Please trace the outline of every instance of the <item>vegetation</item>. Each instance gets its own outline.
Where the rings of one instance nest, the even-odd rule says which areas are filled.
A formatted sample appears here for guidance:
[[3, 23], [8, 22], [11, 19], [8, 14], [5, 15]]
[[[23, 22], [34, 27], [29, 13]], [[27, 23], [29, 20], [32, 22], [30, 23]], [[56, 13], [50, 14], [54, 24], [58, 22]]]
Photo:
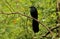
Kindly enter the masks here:
[[[38, 17], [39, 21], [45, 25], [49, 28], [51, 29], [52, 28], [56, 26], [56, 22], [55, 24], [57, 18], [56, 13], [56, 0], [0, 0], [0, 39], [34, 39], [32, 38], [41, 39], [52, 39], [51, 35], [49, 33], [48, 37], [41, 37], [44, 35], [48, 32], [48, 30], [40, 24], [39, 25], [39, 32], [35, 34], [32, 29], [32, 19], [25, 16], [20, 15], [23, 14], [24, 14], [28, 16], [32, 16], [30, 14], [30, 8], [28, 8], [32, 5], [33, 5], [37, 8], [38, 12]], [[55, 29], [53, 33], [54, 37], [55, 37], [57, 33]], [[21, 14], [16, 13], [18, 14], [10, 14], [14, 12], [20, 12]]]

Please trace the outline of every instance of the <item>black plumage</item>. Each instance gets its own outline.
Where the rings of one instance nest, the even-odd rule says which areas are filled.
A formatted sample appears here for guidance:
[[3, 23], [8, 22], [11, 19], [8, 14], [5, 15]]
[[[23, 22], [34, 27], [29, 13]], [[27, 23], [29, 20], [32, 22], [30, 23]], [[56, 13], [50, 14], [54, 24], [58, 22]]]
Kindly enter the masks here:
[[[38, 14], [37, 9], [33, 6], [29, 7], [31, 8], [30, 11], [31, 16], [36, 19], [38, 20]], [[33, 18], [32, 23], [34, 33], [38, 32], [39, 30], [39, 23], [35, 20]]]

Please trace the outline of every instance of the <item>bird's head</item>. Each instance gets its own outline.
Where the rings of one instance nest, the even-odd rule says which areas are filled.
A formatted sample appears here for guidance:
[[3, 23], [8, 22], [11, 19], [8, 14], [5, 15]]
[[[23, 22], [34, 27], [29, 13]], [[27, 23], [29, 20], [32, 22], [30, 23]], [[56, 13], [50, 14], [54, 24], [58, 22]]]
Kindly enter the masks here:
[[31, 8], [36, 8], [34, 6], [30, 6], [32, 7], [28, 7]]

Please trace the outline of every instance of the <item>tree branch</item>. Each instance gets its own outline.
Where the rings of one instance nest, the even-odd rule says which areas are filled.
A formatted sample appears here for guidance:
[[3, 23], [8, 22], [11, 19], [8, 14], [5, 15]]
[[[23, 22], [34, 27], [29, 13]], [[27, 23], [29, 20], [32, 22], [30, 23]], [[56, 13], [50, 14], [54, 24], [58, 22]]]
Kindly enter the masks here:
[[0, 14], [4, 14], [8, 15], [13, 14], [19, 14], [28, 18], [30, 18], [36, 20], [38, 23], [39, 21], [39, 25], [40, 24], [48, 30], [51, 34], [53, 37], [53, 34], [51, 30], [45, 25], [38, 20], [32, 17], [28, 16], [24, 14], [21, 14], [21, 12], [17, 12], [7, 13], [6, 12], [4, 13], [5, 12], [1, 13]]
[[[59, 28], [60, 26], [57, 26], [51, 29], [52, 32], [53, 30]], [[48, 34], [50, 34], [49, 30], [43, 37], [47, 37]]]

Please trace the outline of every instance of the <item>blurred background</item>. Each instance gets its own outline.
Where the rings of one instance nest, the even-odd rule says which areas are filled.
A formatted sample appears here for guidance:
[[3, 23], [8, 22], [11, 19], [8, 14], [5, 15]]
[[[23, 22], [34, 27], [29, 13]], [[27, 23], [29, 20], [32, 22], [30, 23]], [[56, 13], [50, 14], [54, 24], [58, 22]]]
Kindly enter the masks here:
[[[51, 29], [52, 28], [56, 26], [56, 22], [55, 24], [57, 18], [56, 13], [56, 0], [0, 0], [0, 39], [34, 39], [32, 38], [41, 39], [52, 39], [50, 35], [47, 36], [49, 37], [41, 37], [44, 35], [48, 32], [48, 30], [40, 24], [39, 25], [39, 32], [34, 36], [35, 33], [33, 32], [32, 27], [32, 19], [25, 16], [20, 15], [23, 14], [24, 14], [28, 16], [32, 16], [30, 14], [30, 8], [29, 7], [33, 5], [37, 8], [38, 12], [38, 20], [48, 27], [49, 28]], [[56, 36], [56, 31], [54, 31], [54, 36]], [[14, 13], [16, 14], [11, 14], [12, 12], [13, 13]], [[19, 13], [17, 13], [14, 12], [19, 12]], [[22, 14], [19, 14], [20, 12], [21, 13]]]

